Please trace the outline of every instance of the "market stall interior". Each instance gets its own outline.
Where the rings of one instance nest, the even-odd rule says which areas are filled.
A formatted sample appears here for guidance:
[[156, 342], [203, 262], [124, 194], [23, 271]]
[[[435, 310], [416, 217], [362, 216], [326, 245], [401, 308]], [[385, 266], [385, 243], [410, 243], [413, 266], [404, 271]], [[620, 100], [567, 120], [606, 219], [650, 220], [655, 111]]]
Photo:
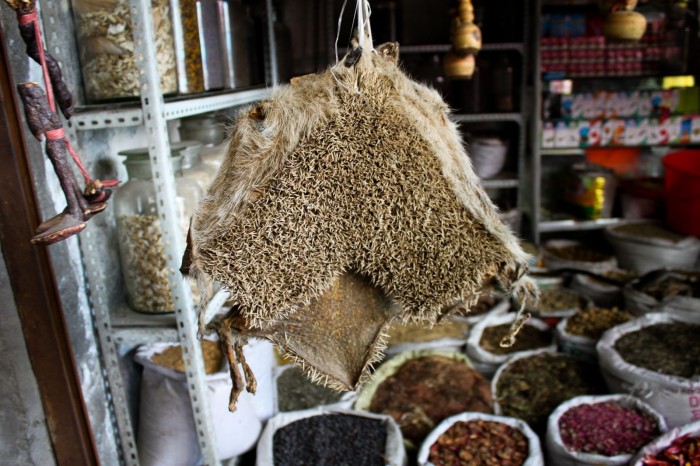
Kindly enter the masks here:
[[268, 0], [62, 0], [54, 2], [8, 0], [2, 5], [1, 32], [13, 90], [18, 83], [26, 117], [20, 116], [32, 180], [43, 201], [35, 242], [71, 257], [71, 265], [53, 263], [56, 276], [75, 277], [76, 287], [61, 292], [83, 296], [86, 322], [66, 311], [77, 372], [98, 458], [103, 464], [152, 465], [418, 464], [423, 465], [700, 465], [700, 158], [699, 15], [700, 3], [674, 0], [378, 0], [374, 1]]

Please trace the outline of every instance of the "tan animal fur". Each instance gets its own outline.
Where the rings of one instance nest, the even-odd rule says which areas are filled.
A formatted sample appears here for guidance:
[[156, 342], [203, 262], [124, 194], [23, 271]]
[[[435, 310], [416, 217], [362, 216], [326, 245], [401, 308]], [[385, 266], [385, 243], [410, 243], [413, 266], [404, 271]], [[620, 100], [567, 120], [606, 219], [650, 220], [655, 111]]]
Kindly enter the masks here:
[[[266, 331], [270, 324], [290, 317], [329, 290], [341, 275], [349, 271], [364, 277], [402, 306], [401, 318], [433, 324], [458, 303], [474, 303], [482, 291], [497, 280], [511, 292], [530, 294], [537, 293], [525, 275], [527, 257], [512, 232], [499, 220], [495, 206], [482, 189], [464, 149], [456, 126], [449, 120], [449, 110], [438, 93], [409, 79], [396, 64], [397, 45], [390, 44], [362, 53], [357, 63], [347, 67], [342, 61], [324, 73], [302, 77], [291, 85], [276, 87], [268, 99], [241, 112], [233, 124], [228, 156], [192, 221], [191, 273], [201, 282], [200, 289], [216, 281], [228, 288], [248, 328]], [[377, 359], [377, 348], [368, 348], [368, 359]]]

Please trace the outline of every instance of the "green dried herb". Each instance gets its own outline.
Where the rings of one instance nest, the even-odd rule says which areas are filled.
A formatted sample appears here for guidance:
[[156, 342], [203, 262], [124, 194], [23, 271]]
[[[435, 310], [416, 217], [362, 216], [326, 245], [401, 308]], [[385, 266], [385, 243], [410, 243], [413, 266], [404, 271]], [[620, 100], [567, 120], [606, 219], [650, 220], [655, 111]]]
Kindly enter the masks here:
[[700, 325], [677, 322], [658, 324], [647, 326], [639, 330], [625, 334], [616, 341], [615, 348], [622, 358], [630, 364], [664, 374], [687, 378], [700, 377]]
[[332, 389], [314, 383], [305, 376], [301, 369], [294, 367], [290, 367], [281, 374], [277, 379], [277, 390], [279, 410], [283, 412], [302, 410], [322, 405], [334, 403], [340, 400], [342, 393]]
[[549, 353], [543, 353], [515, 360], [502, 372], [498, 380], [495, 395], [504, 415], [524, 419], [536, 433], [544, 433], [548, 416], [559, 404], [576, 396], [592, 394], [600, 394], [605, 392], [605, 387], [598, 371], [592, 364], [564, 355]]
[[590, 308], [582, 310], [578, 312], [568, 320], [565, 330], [568, 334], [583, 336], [596, 340], [598, 340], [605, 331], [615, 326], [630, 320], [631, 316], [627, 311], [620, 310], [616, 308]]

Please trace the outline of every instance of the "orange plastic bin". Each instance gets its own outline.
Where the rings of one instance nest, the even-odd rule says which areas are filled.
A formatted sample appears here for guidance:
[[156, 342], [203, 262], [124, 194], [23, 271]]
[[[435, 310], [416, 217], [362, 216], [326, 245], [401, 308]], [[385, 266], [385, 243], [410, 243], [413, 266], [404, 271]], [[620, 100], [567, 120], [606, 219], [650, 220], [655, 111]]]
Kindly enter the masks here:
[[669, 226], [678, 232], [690, 235], [700, 236], [700, 150], [683, 150], [666, 155], [663, 160], [665, 171], [666, 219]]

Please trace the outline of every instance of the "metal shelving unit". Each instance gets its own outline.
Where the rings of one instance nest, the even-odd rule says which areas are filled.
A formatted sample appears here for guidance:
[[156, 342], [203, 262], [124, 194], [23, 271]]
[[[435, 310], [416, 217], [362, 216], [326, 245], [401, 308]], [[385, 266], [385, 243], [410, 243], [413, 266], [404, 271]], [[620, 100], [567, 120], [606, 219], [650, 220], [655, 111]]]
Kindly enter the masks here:
[[[130, 0], [130, 11], [134, 34], [134, 42], [139, 73], [141, 96], [140, 103], [118, 104], [82, 107], [66, 126], [67, 136], [81, 152], [80, 133], [104, 129], [114, 130], [142, 126], [146, 131], [155, 186], [163, 242], [166, 248], [168, 274], [175, 306], [173, 314], [159, 315], [138, 314], [125, 306], [123, 290], [112, 285], [120, 280], [119, 258], [114, 246], [116, 242], [115, 227], [107, 220], [108, 212], [97, 217], [79, 237], [94, 322], [104, 366], [103, 375], [110, 394], [113, 423], [118, 432], [123, 463], [130, 466], [139, 466], [139, 460], [134, 428], [121, 366], [119, 347], [146, 343], [179, 341], [184, 349], [185, 372], [203, 465], [219, 465], [200, 345], [197, 336], [197, 319], [189, 287], [179, 272], [181, 254], [184, 249], [184, 238], [180, 237], [176, 210], [174, 177], [170, 161], [170, 143], [167, 130], [167, 121], [251, 103], [267, 97], [270, 89], [260, 88], [164, 99], [160, 91], [160, 80], [156, 65], [155, 35], [151, 12], [151, 0]], [[50, 42], [57, 36], [55, 29], [67, 27], [66, 14], [56, 2], [47, 2], [42, 7], [46, 35], [50, 51], [63, 66], [77, 63], [77, 59], [62, 44]], [[266, 35], [266, 73], [269, 80], [276, 81], [275, 49], [270, 0], [266, 0], [268, 29]], [[221, 307], [224, 298], [214, 299], [210, 306]]]
[[[268, 88], [225, 92], [214, 95], [204, 95], [200, 97], [165, 100], [163, 104], [165, 121], [172, 120], [233, 107], [264, 99], [270, 94]], [[122, 105], [104, 106], [90, 106], [78, 108], [75, 116], [69, 121], [69, 125], [78, 130], [91, 130], [123, 127], [140, 126], [144, 124], [144, 112], [143, 108], [132, 103], [127, 106]]]
[[[448, 53], [452, 46], [451, 44], [435, 44], [433, 45], [412, 45], [400, 46], [400, 53], [405, 54], [439, 53]], [[483, 44], [481, 51], [515, 51], [520, 53], [524, 53], [524, 47], [523, 43], [491, 43], [487, 44]]]
[[557, 220], [541, 221], [539, 224], [539, 229], [540, 233], [573, 231], [581, 231], [601, 229], [609, 226], [617, 224], [623, 220], [616, 218], [602, 218], [604, 219], [590, 220], [576, 220], [572, 219], [564, 220]]

